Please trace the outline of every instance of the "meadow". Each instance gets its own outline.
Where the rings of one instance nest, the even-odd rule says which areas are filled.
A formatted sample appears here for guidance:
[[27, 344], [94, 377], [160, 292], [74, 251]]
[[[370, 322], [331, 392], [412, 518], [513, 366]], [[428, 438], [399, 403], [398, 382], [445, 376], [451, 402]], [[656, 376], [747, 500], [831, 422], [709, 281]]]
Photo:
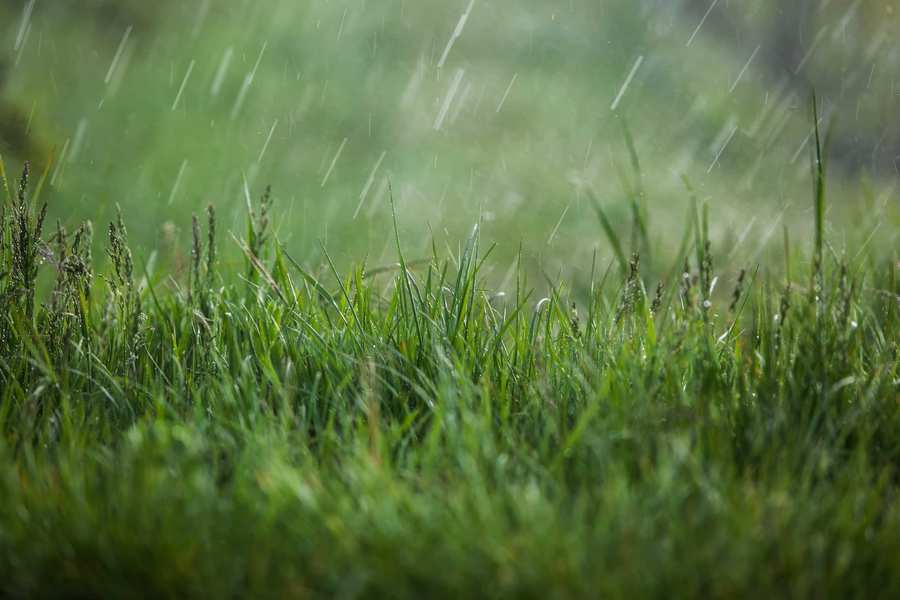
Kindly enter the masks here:
[[[28, 116], [29, 147], [4, 147], [0, 177], [0, 597], [895, 597], [900, 594], [900, 266], [895, 180], [873, 149], [864, 168], [851, 156], [896, 100], [878, 90], [894, 83], [876, 76], [858, 98], [803, 88], [771, 87], [761, 66], [682, 15], [692, 3], [560, 2], [438, 3], [234, 2], [86, 4], [81, 9], [0, 2], [15, 52], [2, 110]], [[841, 36], [857, 21], [835, 19], [805, 64], [850, 55]], [[872, 38], [859, 40], [861, 55], [892, 26], [859, 9]], [[898, 57], [887, 50], [873, 64], [887, 70]]]

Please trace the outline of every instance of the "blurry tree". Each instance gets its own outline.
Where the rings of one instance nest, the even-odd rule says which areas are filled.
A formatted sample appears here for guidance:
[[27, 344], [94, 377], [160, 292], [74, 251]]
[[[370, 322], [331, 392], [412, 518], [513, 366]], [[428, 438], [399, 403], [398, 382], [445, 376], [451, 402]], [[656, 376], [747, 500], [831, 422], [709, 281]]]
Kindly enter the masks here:
[[893, 78], [884, 78], [885, 71], [895, 71], [900, 64], [900, 57], [893, 41], [900, 32], [894, 2], [890, 0], [855, 0], [844, 2], [825, 2], [818, 0], [795, 0], [745, 3], [714, 0], [684, 0], [685, 16], [691, 24], [703, 22], [703, 35], [715, 37], [717, 43], [729, 44], [737, 55], [746, 56], [759, 46], [758, 65], [773, 87], [784, 85], [799, 98], [807, 98], [813, 89], [821, 97], [829, 115], [836, 117], [834, 134], [831, 139], [831, 157], [842, 167], [853, 172], [863, 169], [882, 175], [894, 175], [900, 164], [900, 123], [894, 118], [900, 93]]
[[[64, 19], [78, 26], [93, 25], [93, 29], [98, 32], [109, 31], [113, 35], [109, 41], [114, 42], [120, 38], [124, 29], [130, 27], [138, 31], [148, 31], [153, 29], [164, 15], [168, 0], [58, 0], [52, 2], [36, 2], [30, 6], [26, 0], [0, 0], [0, 20], [7, 28], [7, 32], [15, 37], [23, 15], [29, 10], [32, 18]], [[11, 74], [12, 56], [4, 57], [0, 54], [0, 154], [21, 159], [28, 159], [37, 164], [44, 162], [49, 156], [48, 144], [31, 130], [28, 109], [9, 99], [4, 92]], [[5, 46], [4, 51], [11, 52], [13, 48], [12, 44]]]
[[46, 160], [49, 154], [46, 146], [30, 134], [29, 128], [30, 122], [27, 112], [22, 108], [11, 102], [3, 100], [3, 93], [9, 74], [9, 63], [0, 58], [0, 155], [14, 156], [20, 158], [27, 158], [40, 165]]
[[[164, 14], [169, 0], [55, 0], [51, 2], [36, 2], [33, 7], [33, 12], [85, 21], [90, 21], [97, 25], [108, 25], [118, 31], [127, 26], [131, 26], [136, 29], [148, 29], [153, 27]], [[26, 0], [0, 0], [0, 14], [14, 19], [17, 13], [22, 14], [28, 4]]]
[[788, 2], [781, 2], [771, 15], [769, 29], [771, 40], [769, 47], [766, 53], [770, 67], [788, 74], [796, 74], [795, 69], [801, 64], [805, 50], [814, 40], [815, 36], [812, 9], [812, 0], [792, 0]]

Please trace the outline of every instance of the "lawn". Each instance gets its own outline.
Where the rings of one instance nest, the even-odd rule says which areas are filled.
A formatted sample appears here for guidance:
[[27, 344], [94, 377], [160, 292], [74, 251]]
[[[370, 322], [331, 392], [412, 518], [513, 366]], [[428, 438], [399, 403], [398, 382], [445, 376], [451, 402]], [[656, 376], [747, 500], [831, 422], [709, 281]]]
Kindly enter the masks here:
[[[766, 78], [705, 33], [694, 37], [674, 4], [648, 16], [651, 3], [525, 2], [235, 2], [163, 3], [96, 15], [107, 3], [49, 9], [0, 3], [17, 50], [4, 111], [26, 108], [40, 153], [31, 164], [8, 149], [0, 170], [0, 597], [809, 597], [897, 597], [900, 593], [900, 266], [896, 193], [890, 176], [863, 173], [828, 152], [841, 138], [841, 99], [785, 92], [760, 105]], [[704, 62], [686, 78], [675, 66], [690, 56]]]

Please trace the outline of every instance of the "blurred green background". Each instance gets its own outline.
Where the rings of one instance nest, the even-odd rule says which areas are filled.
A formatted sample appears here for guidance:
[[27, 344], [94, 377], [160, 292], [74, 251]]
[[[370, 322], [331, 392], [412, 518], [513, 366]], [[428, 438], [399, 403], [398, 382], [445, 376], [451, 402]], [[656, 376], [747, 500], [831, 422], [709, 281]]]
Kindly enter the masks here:
[[621, 126], [625, 119], [635, 139], [654, 241], [664, 250], [678, 243], [689, 204], [685, 176], [710, 207], [718, 248], [728, 259], [749, 262], [780, 247], [782, 222], [805, 236], [811, 208], [809, 174], [810, 88], [819, 92], [832, 149], [830, 227], [835, 238], [864, 228], [859, 215], [882, 223], [873, 243], [897, 245], [897, 183], [900, 172], [900, 52], [895, 1], [525, 0], [157, 0], [0, 0], [0, 153], [12, 170], [28, 156], [39, 168], [53, 156], [48, 197], [54, 218], [106, 221], [121, 204], [139, 255], [159, 249], [160, 261], [188, 249], [190, 215], [215, 202], [226, 230], [241, 231], [248, 194], [255, 197], [270, 183], [277, 203], [277, 232], [297, 259], [318, 262], [322, 243], [339, 263], [393, 261], [388, 182], [393, 190], [403, 241], [410, 256], [429, 254], [432, 242], [452, 252], [478, 221], [487, 240], [497, 241], [498, 270], [505, 270], [521, 247], [528, 264], [551, 275], [587, 272], [595, 249], [604, 263], [610, 255], [589, 197], [592, 191], [624, 233], [630, 228], [627, 181], [636, 184]]

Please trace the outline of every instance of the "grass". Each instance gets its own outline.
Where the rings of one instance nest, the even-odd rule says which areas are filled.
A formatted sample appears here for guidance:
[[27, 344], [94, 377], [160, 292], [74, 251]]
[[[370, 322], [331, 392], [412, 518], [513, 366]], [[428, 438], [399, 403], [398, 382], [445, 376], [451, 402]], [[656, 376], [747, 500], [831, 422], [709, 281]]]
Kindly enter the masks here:
[[[652, 255], [666, 281], [640, 269], [653, 244], [645, 228], [640, 165], [633, 150], [633, 255], [614, 237], [617, 258], [607, 265], [595, 258], [589, 281], [579, 288], [552, 281], [546, 298], [534, 296], [524, 269], [513, 270], [515, 294], [492, 294], [482, 276], [493, 257], [476, 229], [457, 252], [414, 261], [406, 257], [393, 212], [397, 265], [360, 265], [341, 274], [325, 247], [315, 273], [296, 260], [272, 232], [272, 197], [268, 190], [249, 210], [245, 235], [225, 240], [212, 207], [191, 222], [192, 245], [180, 268], [162, 273], [130, 250], [127, 212], [106, 228], [107, 261], [92, 257], [92, 226], [48, 231], [42, 181], [30, 186], [27, 168], [18, 183], [4, 181], [0, 292], [0, 584], [3, 596], [422, 597], [708, 596], [896, 596], [900, 591], [900, 373], [898, 345], [900, 289], [896, 251], [880, 245], [835, 250], [825, 237], [824, 162], [817, 142], [813, 248], [786, 248], [790, 269], [755, 264], [737, 273], [718, 272], [707, 207], [696, 202], [678, 256]], [[224, 244], [238, 247], [244, 266], [219, 264]], [[598, 204], [598, 231], [617, 231]], [[797, 276], [797, 265], [809, 265], [809, 280]]]

